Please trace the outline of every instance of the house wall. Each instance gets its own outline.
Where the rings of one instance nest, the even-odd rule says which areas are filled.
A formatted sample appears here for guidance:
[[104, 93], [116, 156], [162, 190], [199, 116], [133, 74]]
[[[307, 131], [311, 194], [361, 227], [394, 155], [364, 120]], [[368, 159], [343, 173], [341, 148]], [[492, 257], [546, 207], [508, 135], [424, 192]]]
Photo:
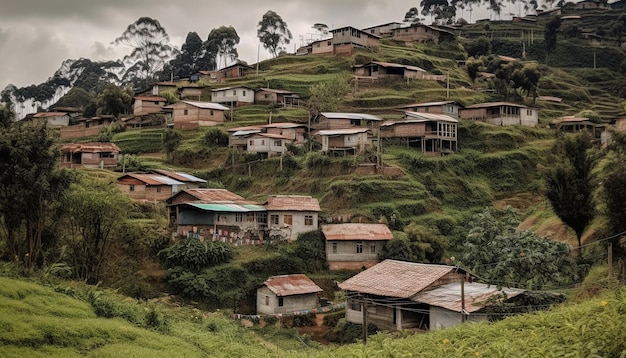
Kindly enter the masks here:
[[317, 294], [315, 293], [296, 295], [283, 296], [283, 306], [279, 306], [279, 299], [266, 285], [257, 290], [257, 314], [262, 315], [267, 315], [285, 313], [289, 313], [297, 311], [312, 309], [318, 307], [318, 303]]
[[327, 39], [329, 40], [320, 41], [313, 43], [311, 48], [312, 54], [332, 54], [334, 48], [332, 39]]
[[367, 47], [369, 45], [368, 40], [369, 36], [365, 33], [354, 28], [347, 27], [347, 28], [338, 29], [337, 31], [333, 31], [333, 35], [332, 42], [335, 46], [343, 44], [354, 44], [359, 45], [363, 47]]
[[212, 91], [211, 96], [211, 101], [217, 103], [235, 103], [236, 105], [245, 104], [253, 104], [255, 97], [254, 91], [252, 89], [244, 88], [233, 88], [226, 90]]
[[[382, 249], [386, 241], [382, 240], [359, 241], [359, 240], [350, 241], [336, 240], [333, 241], [327, 240], [325, 245], [327, 261], [331, 270], [342, 269], [359, 269], [364, 266], [369, 268], [378, 262], [378, 255]], [[357, 244], [360, 242], [362, 246], [362, 253], [357, 253]]]
[[[287, 226], [290, 228], [290, 235], [289, 240], [296, 240], [301, 232], [302, 233], [317, 230], [319, 226], [318, 223], [318, 212], [286, 211], [268, 211], [268, 226], [271, 228], [283, 228]], [[310, 216], [312, 220], [312, 225], [306, 225], [305, 216]], [[292, 221], [290, 225], [285, 222], [285, 216], [291, 215]], [[278, 222], [272, 221], [273, 215]]]
[[65, 127], [69, 125], [69, 121], [70, 117], [67, 115], [63, 115], [61, 116], [55, 116], [46, 118], [47, 124], [48, 126], [53, 127]]
[[395, 40], [403, 41], [408, 42], [423, 42], [432, 41], [435, 43], [439, 43], [439, 32], [432, 29], [428, 27], [422, 26], [414, 26], [402, 28], [394, 29], [392, 37]]
[[181, 189], [176, 185], [171, 186], [169, 185], [147, 185], [139, 180], [132, 178], [126, 178], [128, 179], [118, 180], [118, 187], [124, 194], [133, 199], [137, 200], [160, 201], [165, 201]]
[[318, 124], [316, 127], [319, 129], [344, 129], [351, 128], [355, 127], [351, 123], [349, 119], [345, 118], [335, 119], [329, 119], [323, 116], [321, 116]]
[[298, 127], [300, 128], [267, 128], [267, 133], [272, 134], [281, 135], [289, 138], [299, 144], [304, 144], [305, 138], [306, 128]]
[[426, 131], [425, 127], [425, 123], [398, 123], [392, 126], [388, 127], [381, 127], [381, 137], [386, 138], [396, 138], [417, 137], [421, 137], [425, 136]]
[[520, 123], [522, 126], [535, 127], [538, 123], [538, 112], [536, 109], [530, 108], [523, 108], [520, 110], [521, 114], [520, 119]]
[[262, 91], [257, 91], [254, 95], [254, 103], [259, 104], [279, 103], [277, 93], [273, 92], [266, 91], [260, 90]]
[[[423, 323], [420, 315], [412, 312], [400, 309], [400, 307], [390, 306], [383, 306], [370, 303], [367, 308], [367, 320], [368, 324], [375, 324], [380, 330], [398, 330], [418, 327]], [[363, 324], [363, 313], [361, 304], [357, 301], [349, 298], [346, 307], [346, 320], [352, 323], [359, 324]], [[416, 304], [411, 302], [407, 302], [407, 306], [416, 306]]]
[[192, 125], [192, 127], [212, 125], [224, 122], [224, 111], [220, 110], [200, 108], [193, 106], [183, 102], [179, 102], [173, 105], [173, 113], [174, 127], [177, 129], [185, 129], [187, 126]]
[[62, 153], [60, 168], [98, 168], [113, 169], [117, 167], [118, 157], [118, 153], [101, 153], [97, 152], [95, 153], [77, 153], [73, 154], [73, 158], [79, 157], [81, 158], [77, 161], [70, 159], [68, 161], [67, 153]]
[[250, 153], [283, 153], [287, 150], [283, 139], [277, 139], [265, 137], [257, 136], [252, 136], [248, 138], [246, 151]]
[[135, 100], [133, 108], [133, 114], [134, 114], [157, 113], [161, 111], [162, 107], [165, 106], [165, 102], [161, 101], [151, 101], [139, 100]]
[[421, 113], [444, 114], [459, 119], [459, 106], [452, 104], [446, 104], [444, 105], [438, 106], [416, 107], [412, 108], [412, 111]]

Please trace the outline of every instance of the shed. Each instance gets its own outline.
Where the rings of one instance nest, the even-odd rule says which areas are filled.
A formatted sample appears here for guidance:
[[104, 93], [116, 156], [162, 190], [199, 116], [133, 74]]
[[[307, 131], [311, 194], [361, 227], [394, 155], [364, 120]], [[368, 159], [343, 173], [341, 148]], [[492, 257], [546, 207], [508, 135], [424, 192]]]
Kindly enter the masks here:
[[324, 291], [304, 274], [287, 275], [273, 276], [267, 279], [260, 288], [257, 289], [257, 314], [264, 315], [285, 314], [314, 309], [318, 307], [318, 293]]
[[393, 235], [387, 226], [383, 224], [353, 223], [345, 223], [341, 224], [330, 224], [322, 226], [322, 232], [325, 238], [326, 255], [328, 264], [330, 270], [351, 269], [359, 269], [363, 267], [370, 267], [378, 263], [378, 255], [387, 241], [393, 239]]

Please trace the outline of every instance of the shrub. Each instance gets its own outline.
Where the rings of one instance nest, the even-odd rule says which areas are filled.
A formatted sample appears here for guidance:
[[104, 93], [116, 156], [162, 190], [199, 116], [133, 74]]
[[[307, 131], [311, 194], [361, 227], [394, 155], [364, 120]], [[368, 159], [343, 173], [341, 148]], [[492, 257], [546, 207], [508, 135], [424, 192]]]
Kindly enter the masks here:
[[229, 136], [222, 128], [211, 127], [205, 134], [203, 138], [203, 144], [204, 144], [210, 147], [228, 147]]
[[220, 242], [203, 241], [193, 238], [184, 238], [177, 242], [173, 245], [159, 252], [158, 256], [167, 267], [175, 267], [179, 266], [191, 271], [198, 271], [204, 268], [227, 262], [234, 257], [231, 248], [227, 244]]

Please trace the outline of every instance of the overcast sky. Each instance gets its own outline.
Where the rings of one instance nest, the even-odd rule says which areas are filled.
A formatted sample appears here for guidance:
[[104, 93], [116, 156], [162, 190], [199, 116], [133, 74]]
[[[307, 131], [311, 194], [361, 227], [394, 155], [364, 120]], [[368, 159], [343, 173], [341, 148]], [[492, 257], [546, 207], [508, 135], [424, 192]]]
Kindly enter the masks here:
[[[409, 7], [419, 6], [419, 0], [267, 0], [263, 1], [253, 0], [186, 0], [180, 1], [156, 0], [0, 0], [0, 90], [11, 83], [19, 87], [45, 82], [57, 70], [64, 59], [88, 58], [92, 60], [120, 59], [131, 50], [127, 47], [111, 45], [112, 40], [121, 35], [127, 26], [143, 16], [157, 19], [170, 36], [170, 42], [179, 49], [189, 32], [196, 31], [204, 41], [211, 29], [224, 25], [233, 25], [242, 40], [237, 47], [241, 59], [254, 64], [257, 59], [258, 38], [256, 34], [257, 24], [267, 10], [272, 10], [279, 14], [287, 24], [294, 37], [288, 48], [289, 53], [301, 44], [301, 38], [309, 39], [315, 31], [311, 29], [312, 24], [319, 22], [334, 28], [348, 25], [362, 28], [394, 21], [401, 21]], [[260, 61], [269, 58], [270, 54], [261, 47], [259, 55]], [[480, 18], [481, 12], [473, 11], [472, 20]], [[488, 17], [487, 12], [482, 12], [482, 18]], [[469, 15], [457, 14], [467, 19]]]

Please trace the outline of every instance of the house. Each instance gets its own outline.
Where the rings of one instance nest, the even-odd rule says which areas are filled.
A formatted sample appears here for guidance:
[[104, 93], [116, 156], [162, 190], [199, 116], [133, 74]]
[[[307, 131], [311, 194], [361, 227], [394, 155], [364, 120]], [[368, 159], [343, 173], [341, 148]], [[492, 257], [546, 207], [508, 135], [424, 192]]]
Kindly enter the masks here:
[[289, 143], [302, 144], [305, 142], [307, 131], [307, 126], [303, 124], [286, 122], [280, 122], [263, 125], [250, 126], [231, 128], [227, 130], [229, 133], [229, 147], [237, 149], [241, 151], [248, 151], [249, 139], [253, 134], [262, 133], [281, 136], [282, 138], [286, 138], [284, 144]]
[[305, 47], [308, 53], [315, 55], [326, 54], [334, 54], [333, 38], [328, 39], [323, 39], [313, 42], [309, 45]]
[[452, 266], [415, 263], [387, 259], [339, 284], [340, 288], [348, 293], [346, 320], [351, 323], [362, 324], [364, 315], [368, 322], [376, 325], [381, 330], [399, 330], [413, 328], [432, 330], [444, 328], [459, 324], [464, 320], [463, 311], [468, 321], [483, 321], [488, 319], [488, 315], [480, 312], [496, 299], [510, 299], [525, 292], [515, 289], [500, 289], [492, 285], [464, 282], [468, 274], [462, 269]]
[[348, 26], [330, 30], [333, 35], [332, 42], [334, 55], [351, 55], [356, 49], [363, 49], [377, 51], [380, 46], [380, 37], [376, 35], [360, 30], [351, 26]]
[[279, 105], [283, 107], [287, 107], [298, 106], [300, 98], [299, 95], [293, 92], [285, 90], [265, 88], [261, 88], [256, 91], [255, 90], [254, 101], [255, 104], [274, 104]]
[[558, 134], [569, 133], [574, 133], [584, 131], [589, 132], [595, 139], [599, 139], [602, 144], [607, 144], [610, 139], [610, 134], [608, 130], [608, 125], [603, 123], [594, 123], [589, 118], [570, 116], [565, 116], [550, 122], [550, 127], [556, 130]]
[[318, 229], [318, 214], [321, 210], [318, 200], [310, 196], [294, 195], [270, 195], [265, 205], [269, 219], [268, 224], [270, 230], [275, 231], [279, 234], [284, 235], [290, 241], [296, 240], [300, 233], [312, 231]]
[[392, 29], [392, 40], [403, 41], [407, 44], [424, 43], [428, 42], [437, 43], [452, 40], [456, 37], [453, 32], [443, 29], [419, 23], [417, 23], [410, 26], [397, 28]]
[[167, 110], [172, 106], [164, 106], [161, 112], [153, 113], [147, 113], [136, 115], [127, 116], [120, 119], [123, 124], [124, 122], [124, 127], [128, 129], [156, 128], [166, 126], [171, 120], [171, 112]]
[[457, 119], [459, 118], [459, 112], [462, 107], [461, 105], [454, 101], [440, 101], [436, 102], [429, 102], [410, 104], [398, 108], [404, 111], [410, 111], [422, 113], [444, 114]]
[[273, 276], [267, 279], [257, 290], [257, 315], [264, 315], [287, 314], [307, 310], [311, 310], [318, 307], [318, 293], [324, 291], [304, 274], [292, 274], [288, 275]]
[[357, 270], [363, 267], [368, 268], [378, 263], [378, 256], [386, 242], [393, 239], [393, 235], [387, 226], [383, 224], [345, 223], [343, 224], [330, 224], [322, 226], [322, 231], [325, 238], [326, 257], [330, 270], [340, 270], [344, 269], [353, 270]]
[[94, 136], [99, 134], [102, 128], [106, 127], [113, 123], [116, 118], [112, 115], [102, 115], [97, 117], [87, 118], [81, 118], [76, 120], [76, 124], [60, 128], [60, 139], [69, 139], [90, 136]]
[[596, 0], [585, 0], [575, 3], [574, 8], [575, 9], [611, 9], [611, 5], [606, 1]]
[[387, 121], [380, 126], [380, 137], [395, 142], [409, 146], [419, 148], [420, 151], [428, 155], [439, 155], [457, 152], [458, 147], [457, 142], [458, 120], [450, 116], [441, 114], [414, 112], [406, 111], [403, 120], [397, 121]]
[[361, 113], [350, 113], [328, 112], [321, 112], [314, 120], [313, 127], [317, 129], [343, 129], [357, 127], [364, 127], [373, 128], [378, 126], [384, 120], [378, 116]]
[[237, 62], [229, 66], [223, 68], [217, 71], [217, 81], [222, 82], [226, 80], [244, 77], [250, 72], [251, 72], [254, 68], [238, 60]]
[[134, 97], [133, 114], [137, 115], [141, 114], [150, 113], [156, 113], [161, 111], [162, 107], [166, 105], [167, 101], [165, 98], [159, 96], [151, 95], [146, 95], [144, 96], [138, 96]]
[[194, 129], [205, 126], [213, 126], [225, 122], [225, 111], [231, 110], [229, 108], [217, 103], [194, 101], [186, 101], [180, 101], [172, 105], [173, 112], [172, 115], [175, 129]]
[[60, 168], [87, 168], [116, 169], [118, 162], [118, 157], [120, 153], [119, 147], [113, 143], [89, 142], [91, 143], [76, 143], [63, 145], [60, 150], [61, 156]]
[[293, 143], [300, 144], [304, 144], [307, 134], [308, 128], [305, 124], [286, 122], [278, 122], [267, 124], [262, 126], [267, 134], [275, 134], [287, 137]]
[[176, 227], [176, 231], [179, 235], [206, 239], [217, 240], [234, 244], [248, 244], [260, 242], [266, 237], [267, 223], [267, 212], [264, 206], [256, 202], [247, 200], [242, 197], [224, 189], [183, 189], [166, 200], [171, 224]]
[[554, 7], [556, 8], [546, 9], [547, 10], [540, 9], [536, 9], [536, 13], [537, 17], [559, 16], [563, 13], [562, 12], [560, 7]]
[[40, 121], [45, 123], [49, 127], [64, 127], [69, 125], [70, 121], [70, 117], [68, 113], [64, 112], [38, 112], [32, 116], [34, 121]]
[[506, 102], [490, 102], [471, 105], [460, 110], [460, 118], [466, 120], [475, 120], [498, 125], [519, 125], [533, 127], [538, 124], [538, 113], [537, 109], [517, 104]]
[[81, 117], [82, 113], [82, 112], [81, 108], [76, 107], [62, 106], [60, 107], [55, 107], [51, 110], [54, 112], [62, 112], [67, 113], [71, 120], [72, 119]]
[[202, 92], [203, 87], [196, 85], [184, 85], [186, 86], [182, 86], [177, 90], [179, 90], [179, 94], [181, 99], [188, 99], [200, 101], [201, 100]]
[[402, 23], [396, 22], [390, 22], [383, 24], [374, 26], [362, 29], [362, 31], [384, 38], [391, 37], [393, 32], [391, 30], [402, 27]]
[[405, 65], [394, 63], [375, 61], [374, 61], [361, 65], [356, 65], [352, 67], [352, 72], [354, 76], [363, 77], [370, 77], [374, 79], [424, 79], [426, 74], [426, 70], [415, 66]]
[[208, 182], [205, 180], [184, 172], [178, 172], [167, 170], [156, 169], [151, 171], [160, 174], [183, 183], [182, 189], [198, 188]]
[[287, 151], [286, 144], [292, 142], [289, 137], [277, 134], [261, 133], [253, 133], [246, 136], [247, 145], [246, 146], [245, 151], [249, 153], [261, 153], [265, 154], [269, 157], [276, 155], [284, 154]]
[[255, 98], [255, 92], [252, 88], [243, 86], [236, 87], [227, 87], [219, 88], [211, 90], [211, 102], [222, 104], [231, 107], [237, 106], [254, 104]]
[[128, 173], [117, 178], [117, 185], [126, 195], [135, 200], [144, 201], [165, 201], [180, 190], [183, 187], [184, 183], [163, 175], [146, 173]]
[[322, 152], [326, 153], [341, 154], [356, 154], [364, 152], [365, 148], [372, 143], [369, 135], [370, 129], [361, 127], [359, 128], [336, 129], [322, 130], [317, 131], [316, 134], [320, 139], [322, 147]]
[[155, 83], [153, 86], [151, 94], [158, 97], [161, 92], [167, 91], [165, 92], [170, 91], [175, 93], [177, 91], [177, 87], [176, 83], [168, 81], [164, 81], [160, 82]]

